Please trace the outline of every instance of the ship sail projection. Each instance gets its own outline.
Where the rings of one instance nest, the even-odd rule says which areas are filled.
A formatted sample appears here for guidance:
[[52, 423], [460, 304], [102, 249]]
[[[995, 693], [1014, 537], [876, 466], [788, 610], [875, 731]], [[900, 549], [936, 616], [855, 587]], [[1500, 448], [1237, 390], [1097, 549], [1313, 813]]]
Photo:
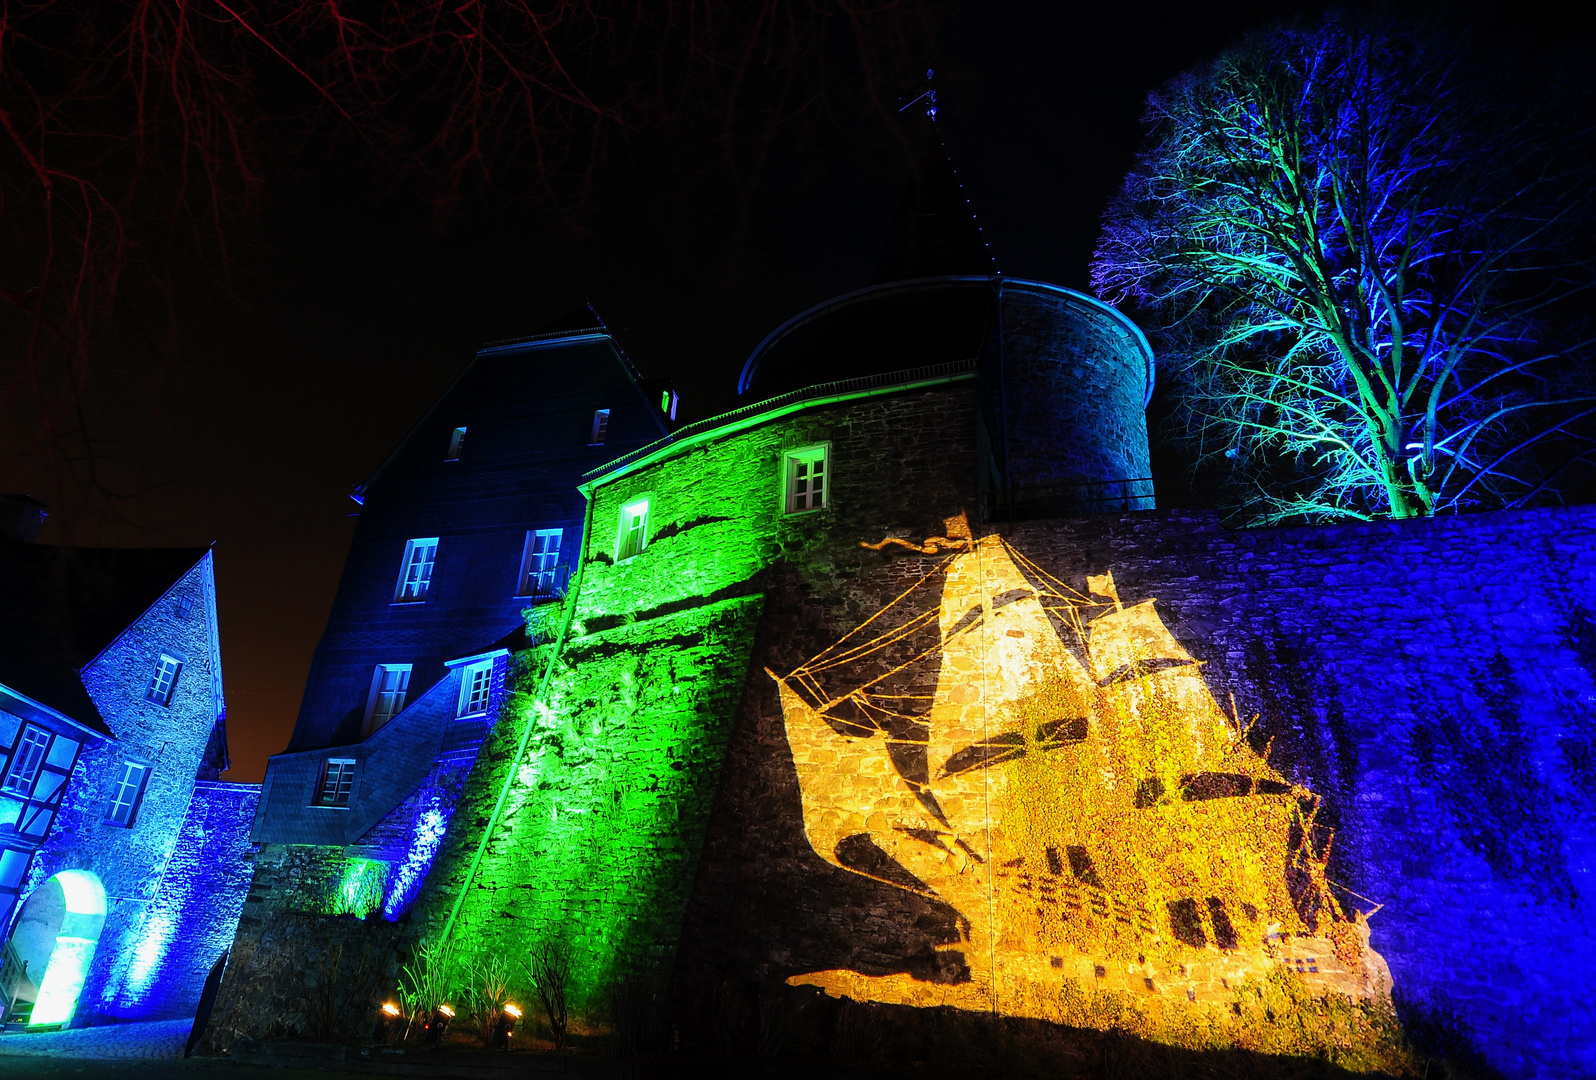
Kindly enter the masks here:
[[1324, 870], [1330, 835], [1314, 823], [1318, 797], [1280, 776], [1212, 697], [1197, 660], [1168, 632], [1152, 600], [1123, 605], [1110, 574], [1091, 577], [1085, 594], [1056, 580], [997, 535], [974, 538], [954, 520], [946, 537], [909, 547], [929, 556], [925, 575], [843, 637], [776, 682], [801, 795], [806, 836], [819, 856], [838, 867], [945, 902], [959, 913], [962, 940], [942, 947], [961, 954], [965, 979], [935, 986], [906, 974], [871, 976], [845, 970], [811, 972], [792, 979], [858, 999], [996, 1010], [1005, 1014], [1057, 1018], [1060, 986], [1133, 994], [1153, 1014], [1178, 1007], [1224, 1012], [1242, 980], [1293, 975], [1307, 994], [1384, 1002], [1390, 990], [1385, 962], [1369, 947], [1367, 922], [1335, 900]]

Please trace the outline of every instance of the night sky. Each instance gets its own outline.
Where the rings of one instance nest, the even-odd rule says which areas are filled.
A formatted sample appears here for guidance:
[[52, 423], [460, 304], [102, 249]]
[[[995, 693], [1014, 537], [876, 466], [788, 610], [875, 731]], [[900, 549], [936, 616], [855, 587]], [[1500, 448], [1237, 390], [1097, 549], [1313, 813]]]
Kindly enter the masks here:
[[[639, 157], [600, 165], [583, 210], [562, 216], [513, 195], [479, 197], [439, 226], [426, 201], [407, 187], [395, 193], [336, 153], [306, 159], [293, 183], [280, 186], [250, 239], [242, 271], [223, 288], [201, 271], [177, 279], [183, 348], [154, 360], [130, 339], [126, 366], [100, 373], [88, 418], [112, 451], [107, 474], [121, 499], [84, 500], [45, 451], [8, 448], [0, 467], [0, 490], [33, 493], [57, 508], [40, 541], [159, 546], [215, 544], [233, 780], [256, 781], [291, 732], [310, 659], [328, 613], [354, 523], [348, 491], [376, 467], [485, 341], [526, 335], [589, 298], [645, 376], [675, 379], [685, 420], [711, 415], [731, 405], [736, 374], [752, 347], [781, 321], [818, 301], [870, 283], [880, 261], [913, 154], [879, 122], [851, 125], [831, 143], [813, 133], [774, 151], [766, 168], [737, 182]], [[1100, 210], [1135, 154], [1141, 105], [1148, 91], [1265, 20], [1318, 6], [1257, 3], [1035, 4], [968, 3], [941, 32], [933, 55], [943, 137], [1004, 274], [1083, 288]]]

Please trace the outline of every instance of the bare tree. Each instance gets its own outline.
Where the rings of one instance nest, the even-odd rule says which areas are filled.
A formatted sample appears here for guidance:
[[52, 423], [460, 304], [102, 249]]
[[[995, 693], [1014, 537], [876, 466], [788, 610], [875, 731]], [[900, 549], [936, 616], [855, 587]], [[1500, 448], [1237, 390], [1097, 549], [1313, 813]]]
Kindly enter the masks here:
[[1422, 24], [1368, 21], [1333, 13], [1314, 22], [1266, 29], [1151, 96], [1147, 109], [1148, 143], [1108, 210], [1092, 273], [1099, 294], [1132, 307], [1152, 325], [1174, 402], [1178, 438], [1199, 469], [1229, 477], [1251, 522], [1409, 517], [1557, 500], [1566, 485], [1589, 482], [1596, 389], [1592, 376], [1590, 211], [1596, 170], [1587, 75], [1497, 43], [1487, 64], [1465, 34]]

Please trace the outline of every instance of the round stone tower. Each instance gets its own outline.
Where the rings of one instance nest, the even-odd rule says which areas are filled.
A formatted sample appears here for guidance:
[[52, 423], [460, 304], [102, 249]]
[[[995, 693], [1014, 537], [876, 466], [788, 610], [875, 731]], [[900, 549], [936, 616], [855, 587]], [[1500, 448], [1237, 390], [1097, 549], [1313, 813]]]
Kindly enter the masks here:
[[1145, 411], [1153, 386], [1153, 355], [1140, 329], [1117, 310], [1089, 296], [1052, 284], [984, 275], [943, 275], [883, 283], [827, 301], [784, 323], [754, 350], [742, 373], [738, 390], [750, 403], [832, 382], [878, 381], [883, 387], [975, 371], [979, 385], [982, 515], [987, 520], [1153, 508]]
[[924, 119], [909, 118], [919, 129], [921, 155], [906, 188], [877, 284], [820, 304], [784, 323], [756, 348], [745, 366], [737, 389], [750, 403], [828, 383], [867, 380], [882, 387], [976, 373], [979, 389], [979, 513], [988, 520], [1154, 508], [1145, 409], [1152, 395], [1154, 371], [1151, 349], [1140, 329], [1120, 312], [1095, 298], [1057, 285], [1002, 277], [936, 129], [936, 94], [928, 89]]

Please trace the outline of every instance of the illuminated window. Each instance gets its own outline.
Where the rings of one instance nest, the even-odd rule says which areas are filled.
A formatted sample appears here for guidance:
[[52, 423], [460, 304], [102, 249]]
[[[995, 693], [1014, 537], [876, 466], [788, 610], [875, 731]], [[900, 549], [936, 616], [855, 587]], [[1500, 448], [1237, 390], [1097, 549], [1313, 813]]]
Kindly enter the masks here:
[[175, 687], [175, 683], [182, 666], [182, 661], [168, 655], [162, 654], [149, 683], [146, 695], [147, 699], [161, 705], [166, 706], [170, 704]]
[[629, 559], [641, 553], [646, 545], [646, 536], [649, 511], [649, 500], [642, 499], [626, 505], [622, 508], [620, 516], [620, 529], [617, 547], [618, 553], [618, 561]]
[[124, 762], [121, 767], [120, 773], [113, 789], [112, 799], [107, 819], [109, 823], [129, 828], [134, 822], [148, 778], [150, 770], [148, 766], [132, 762]]
[[17, 746], [4, 782], [0, 789], [9, 793], [26, 797], [30, 794], [51, 740], [50, 732], [30, 724], [25, 727], [23, 735]]
[[439, 543], [438, 537], [414, 539], [407, 541], [394, 602], [399, 603], [413, 603], [424, 602], [428, 593]]
[[821, 445], [789, 452], [784, 455], [784, 488], [786, 513], [797, 513], [824, 508], [827, 503], [829, 446]]
[[453, 428], [445, 461], [455, 461], [460, 459], [467, 431], [466, 427], [462, 426]]
[[348, 808], [355, 770], [355, 760], [331, 758], [325, 762], [315, 804], [326, 807]]
[[592, 423], [589, 445], [603, 445], [606, 441], [607, 431], [610, 415], [610, 409], [600, 409], [595, 411]]
[[464, 717], [484, 715], [488, 710], [490, 696], [492, 665], [491, 661], [470, 666], [463, 672], [460, 701], [457, 716]]
[[549, 596], [555, 594], [559, 575], [559, 562], [563, 533], [562, 529], [542, 529], [527, 531], [522, 561], [518, 596]]
[[381, 728], [404, 708], [412, 664], [378, 664], [374, 671], [368, 702], [366, 723], [363, 732], [363, 737]]

